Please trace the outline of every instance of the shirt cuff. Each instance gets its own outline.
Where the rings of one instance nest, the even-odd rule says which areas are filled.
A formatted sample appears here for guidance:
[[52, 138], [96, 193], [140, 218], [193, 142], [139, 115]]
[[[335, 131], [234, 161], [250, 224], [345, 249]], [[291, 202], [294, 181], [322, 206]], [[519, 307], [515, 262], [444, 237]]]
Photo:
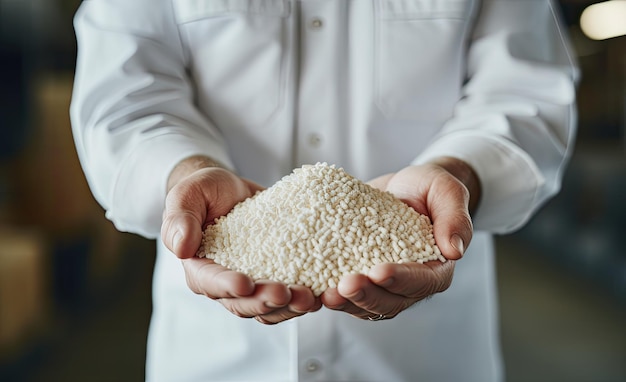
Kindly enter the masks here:
[[473, 216], [474, 230], [487, 231], [500, 234], [511, 232], [522, 227], [530, 218], [538, 207], [536, 201], [536, 197], [540, 188], [545, 181], [543, 176], [528, 154], [510, 141], [475, 132], [458, 132], [453, 135], [446, 135], [433, 142], [423, 153], [414, 160], [413, 164], [423, 164], [435, 158], [445, 156], [454, 157], [466, 162], [474, 169], [481, 183], [481, 198], [478, 208]]

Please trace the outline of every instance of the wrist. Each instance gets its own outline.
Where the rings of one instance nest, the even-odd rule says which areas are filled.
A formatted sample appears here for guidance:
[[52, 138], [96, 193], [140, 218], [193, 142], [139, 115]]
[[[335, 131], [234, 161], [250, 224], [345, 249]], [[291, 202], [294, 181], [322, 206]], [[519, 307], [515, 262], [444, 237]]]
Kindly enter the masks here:
[[167, 185], [167, 193], [179, 182], [199, 169], [218, 167], [219, 168], [225, 168], [222, 164], [206, 156], [196, 155], [185, 159], [178, 163], [171, 172], [168, 178]]
[[441, 168], [442, 168], [460, 181], [465, 186], [469, 193], [468, 210], [472, 213], [475, 211], [479, 203], [481, 196], [481, 182], [475, 170], [466, 162], [460, 159], [452, 157], [439, 157], [428, 162]]

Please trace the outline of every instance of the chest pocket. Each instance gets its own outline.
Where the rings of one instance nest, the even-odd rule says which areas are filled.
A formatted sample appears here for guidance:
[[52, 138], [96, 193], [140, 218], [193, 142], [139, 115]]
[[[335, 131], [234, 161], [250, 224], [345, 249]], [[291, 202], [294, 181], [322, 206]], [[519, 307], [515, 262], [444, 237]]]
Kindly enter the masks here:
[[176, 18], [190, 64], [190, 71], [197, 88], [198, 104], [219, 126], [260, 127], [268, 122], [280, 107], [283, 100], [286, 32], [285, 28], [290, 9], [288, 0], [172, 0]]
[[376, 32], [375, 95], [377, 105], [388, 118], [406, 120], [426, 120], [436, 123], [448, 119], [459, 96], [464, 75], [464, 65], [465, 47], [470, 21], [473, 17], [473, 0], [381, 0], [376, 2]]

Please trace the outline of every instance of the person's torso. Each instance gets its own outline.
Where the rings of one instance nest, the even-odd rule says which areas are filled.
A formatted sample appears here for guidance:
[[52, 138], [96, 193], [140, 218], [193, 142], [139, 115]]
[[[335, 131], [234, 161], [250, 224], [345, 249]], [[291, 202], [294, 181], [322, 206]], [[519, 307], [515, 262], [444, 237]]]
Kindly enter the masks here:
[[243, 175], [268, 185], [301, 164], [324, 161], [342, 166], [359, 178], [367, 179], [406, 166], [416, 157], [452, 115], [464, 81], [466, 45], [477, 5], [475, 0], [341, 0], [290, 1], [286, 0], [224, 0], [218, 1], [174, 0], [172, 4], [191, 78], [196, 85], [198, 106], [224, 134], [238, 171]]
[[[465, 77], [466, 44], [477, 4], [472, 0], [310, 0], [297, 1], [277, 0], [172, 0], [173, 10], [189, 67], [189, 77], [196, 85], [196, 104], [227, 139], [232, 158], [240, 174], [268, 186], [301, 164], [323, 161], [341, 166], [363, 181], [410, 164], [453, 114]], [[154, 281], [154, 312], [148, 350], [148, 379], [200, 381], [496, 381], [500, 375], [491, 241], [487, 235], [478, 233], [464, 260], [458, 263], [453, 286], [447, 291], [413, 307], [391, 321], [367, 322], [326, 309], [279, 325], [267, 326], [233, 316], [217, 303], [189, 292], [178, 260], [161, 246]]]

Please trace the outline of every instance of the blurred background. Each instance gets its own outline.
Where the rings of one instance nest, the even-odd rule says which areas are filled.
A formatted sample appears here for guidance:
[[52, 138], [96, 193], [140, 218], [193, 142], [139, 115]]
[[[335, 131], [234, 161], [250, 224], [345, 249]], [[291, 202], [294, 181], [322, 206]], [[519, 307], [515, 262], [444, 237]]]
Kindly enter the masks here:
[[[143, 381], [145, 344], [151, 309], [150, 288], [155, 243], [114, 229], [91, 196], [78, 163], [71, 135], [68, 114], [76, 49], [71, 19], [81, 0], [0, 0], [0, 381]], [[563, 189], [525, 228], [514, 234], [497, 238], [502, 344], [509, 381], [626, 382], [626, 176], [626, 0], [614, 0], [601, 3], [585, 0], [563, 0], [559, 3], [583, 72], [579, 90], [579, 135], [574, 156], [565, 177]]]

